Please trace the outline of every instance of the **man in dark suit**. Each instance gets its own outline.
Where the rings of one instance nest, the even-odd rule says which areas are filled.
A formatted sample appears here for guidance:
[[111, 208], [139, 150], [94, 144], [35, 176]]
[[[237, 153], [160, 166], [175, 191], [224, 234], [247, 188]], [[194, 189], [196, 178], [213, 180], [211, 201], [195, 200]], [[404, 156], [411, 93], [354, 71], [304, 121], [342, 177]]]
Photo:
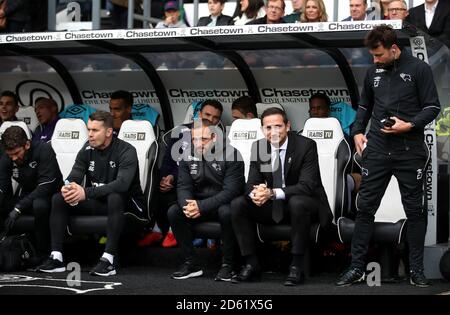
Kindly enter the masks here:
[[290, 131], [290, 124], [284, 111], [278, 108], [269, 108], [263, 112], [261, 117], [265, 138], [254, 143], [252, 149], [250, 169], [245, 194], [231, 202], [232, 216], [232, 223], [242, 254], [247, 262], [234, 282], [243, 281], [249, 281], [260, 274], [261, 270], [256, 255], [256, 222], [267, 224], [276, 224], [282, 222], [290, 222], [292, 229], [291, 235], [293, 259], [285, 285], [292, 286], [302, 283], [304, 279], [303, 267], [304, 255], [308, 247], [310, 226], [313, 221], [320, 220], [321, 226], [326, 227], [331, 221], [332, 215], [321, 180], [318, 161], [316, 143], [312, 140], [296, 134]]
[[218, 26], [233, 25], [233, 18], [227, 15], [223, 15], [222, 12], [224, 8], [226, 0], [208, 0], [208, 8], [211, 15], [206, 17], [201, 17], [198, 22], [197, 26]]
[[406, 19], [406, 21], [414, 25], [427, 33], [431, 36], [436, 38], [449, 47], [450, 47], [450, 4], [449, 0], [425, 0], [425, 3], [409, 10], [409, 15]]
[[344, 21], [361, 21], [368, 20], [367, 9], [368, 9], [367, 0], [350, 0], [349, 5], [350, 12], [350, 16], [343, 20]]

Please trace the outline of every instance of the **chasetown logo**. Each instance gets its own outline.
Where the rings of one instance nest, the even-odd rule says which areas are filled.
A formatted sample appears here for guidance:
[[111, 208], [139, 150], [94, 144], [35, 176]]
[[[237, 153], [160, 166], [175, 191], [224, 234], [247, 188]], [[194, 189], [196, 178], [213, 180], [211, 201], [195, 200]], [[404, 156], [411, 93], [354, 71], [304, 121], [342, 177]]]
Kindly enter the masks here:
[[257, 138], [257, 131], [235, 131], [237, 132], [233, 132], [232, 139], [235, 140], [256, 140]]
[[57, 135], [57, 139], [79, 139], [79, 131], [58, 131]]
[[332, 139], [333, 137], [333, 130], [309, 130], [308, 133], [307, 137], [311, 139]]
[[124, 140], [146, 141], [145, 140], [145, 133], [135, 132], [125, 132], [123, 135]]
[[77, 294], [83, 294], [96, 291], [114, 290], [116, 286], [121, 286], [123, 283], [115, 282], [85, 281], [81, 280], [70, 280], [72, 286], [69, 286], [67, 279], [55, 279], [46, 277], [46, 278], [35, 277], [23, 275], [4, 274], [0, 276], [0, 295], [7, 288], [19, 287], [20, 288], [37, 288], [46, 289], [65, 290], [73, 292]]

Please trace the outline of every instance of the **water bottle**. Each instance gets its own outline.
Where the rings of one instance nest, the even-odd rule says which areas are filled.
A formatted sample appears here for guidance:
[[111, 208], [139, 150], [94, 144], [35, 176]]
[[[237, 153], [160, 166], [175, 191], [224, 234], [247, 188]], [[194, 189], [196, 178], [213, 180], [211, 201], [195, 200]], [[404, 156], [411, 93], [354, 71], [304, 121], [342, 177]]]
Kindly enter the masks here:
[[[68, 187], [70, 186], [70, 182], [66, 179], [64, 182], [64, 184], [67, 188], [71, 189]], [[71, 203], [70, 206], [75, 206], [79, 203], [77, 202], [73, 203]]]

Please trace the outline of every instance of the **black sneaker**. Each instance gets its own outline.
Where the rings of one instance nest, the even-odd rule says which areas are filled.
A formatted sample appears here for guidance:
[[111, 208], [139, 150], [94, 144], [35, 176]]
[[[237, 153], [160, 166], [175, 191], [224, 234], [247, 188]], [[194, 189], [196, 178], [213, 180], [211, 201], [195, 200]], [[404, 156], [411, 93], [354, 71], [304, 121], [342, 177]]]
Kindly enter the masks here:
[[112, 264], [105, 258], [101, 257], [98, 264], [90, 271], [90, 275], [95, 276], [102, 276], [106, 277], [107, 276], [116, 275], [116, 270], [113, 264]]
[[66, 270], [64, 263], [56, 259], [53, 259], [53, 257], [49, 257], [41, 266], [37, 267], [36, 271], [39, 272], [50, 273], [54, 273], [65, 272]]
[[425, 287], [429, 287], [431, 284], [431, 283], [425, 276], [423, 272], [424, 271], [414, 272], [416, 271], [411, 271], [410, 274], [410, 284], [415, 286], [425, 288]]
[[228, 282], [232, 280], [232, 278], [236, 275], [234, 271], [232, 270], [232, 266], [228, 264], [222, 264], [221, 267], [214, 280], [217, 281], [224, 281]]
[[337, 286], [349, 286], [355, 283], [356, 283], [364, 281], [365, 275], [364, 271], [361, 270], [357, 268], [350, 268], [341, 274], [339, 279], [338, 280], [335, 284]]
[[173, 273], [171, 277], [178, 280], [191, 278], [194, 277], [199, 277], [203, 275], [203, 273], [202, 269], [192, 262], [190, 261], [186, 261], [177, 271]]

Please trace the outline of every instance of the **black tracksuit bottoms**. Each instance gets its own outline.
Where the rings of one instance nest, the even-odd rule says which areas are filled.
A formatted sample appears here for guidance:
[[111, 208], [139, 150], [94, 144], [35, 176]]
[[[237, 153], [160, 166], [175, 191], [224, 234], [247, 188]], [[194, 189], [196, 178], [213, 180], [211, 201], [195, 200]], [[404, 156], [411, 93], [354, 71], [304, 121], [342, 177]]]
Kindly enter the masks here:
[[403, 206], [407, 219], [407, 239], [410, 251], [409, 256], [411, 270], [423, 271], [423, 259], [424, 245], [427, 223], [427, 212], [424, 206], [423, 197], [423, 187], [428, 154], [425, 150], [411, 150], [397, 154], [382, 154], [370, 152], [366, 149], [363, 153], [362, 178], [361, 187], [356, 199], [357, 212], [355, 228], [352, 241], [352, 260], [351, 267], [364, 269], [366, 255], [373, 230], [375, 214], [380, 204], [392, 176], [395, 176], [398, 182]]
[[63, 251], [63, 245], [66, 229], [69, 223], [69, 219], [71, 215], [107, 215], [107, 241], [105, 251], [112, 255], [117, 255], [119, 241], [124, 225], [124, 212], [126, 203], [125, 197], [117, 193], [113, 193], [102, 199], [89, 199], [81, 202], [75, 206], [71, 206], [64, 201], [60, 192], [53, 196], [52, 203], [52, 209], [50, 217], [50, 224], [52, 251]]

